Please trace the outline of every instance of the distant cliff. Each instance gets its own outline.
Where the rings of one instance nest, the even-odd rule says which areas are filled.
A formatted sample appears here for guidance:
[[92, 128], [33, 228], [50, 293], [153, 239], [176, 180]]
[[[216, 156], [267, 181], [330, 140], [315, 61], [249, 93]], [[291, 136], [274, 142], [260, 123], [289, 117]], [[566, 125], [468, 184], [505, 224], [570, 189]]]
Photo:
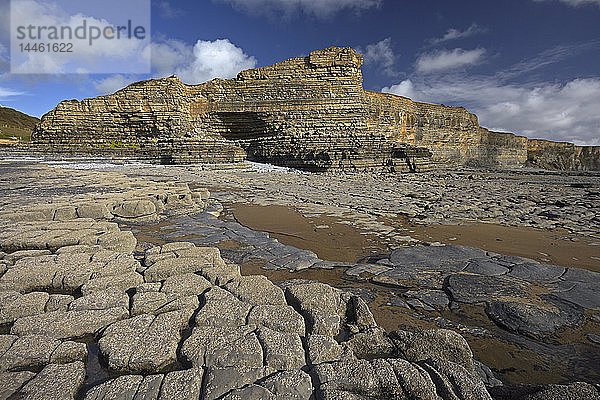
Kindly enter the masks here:
[[4, 107], [0, 107], [0, 140], [10, 140], [11, 138], [15, 138], [28, 141], [34, 128], [39, 122], [39, 119], [10, 108]]
[[[53, 151], [115, 154], [146, 157], [164, 162], [235, 162], [247, 158], [316, 171], [331, 169], [409, 171], [430, 169], [435, 165], [466, 165], [496, 167], [551, 166], [526, 138], [508, 134], [491, 132], [479, 126], [477, 117], [464, 109], [416, 102], [403, 97], [364, 90], [361, 71], [362, 57], [351, 48], [328, 48], [266, 67], [243, 71], [234, 79], [216, 79], [200, 85], [185, 85], [176, 77], [139, 82], [110, 95], [79, 101], [64, 101], [43, 117], [31, 138], [38, 148]], [[558, 168], [577, 169], [598, 169], [598, 151], [582, 149], [570, 165], [567, 161], [556, 164]], [[560, 148], [546, 146], [546, 151], [555, 152]]]

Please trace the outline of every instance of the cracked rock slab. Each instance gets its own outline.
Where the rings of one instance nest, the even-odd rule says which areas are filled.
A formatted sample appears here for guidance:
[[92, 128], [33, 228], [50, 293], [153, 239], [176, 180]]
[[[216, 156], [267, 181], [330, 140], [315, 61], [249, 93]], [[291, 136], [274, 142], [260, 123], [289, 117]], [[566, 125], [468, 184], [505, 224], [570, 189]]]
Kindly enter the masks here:
[[37, 370], [45, 365], [49, 364], [50, 358], [53, 352], [59, 345], [60, 341], [49, 337], [37, 335], [31, 335], [17, 338], [6, 352], [0, 358], [0, 371], [17, 371], [29, 369]]
[[246, 325], [248, 313], [251, 311], [251, 305], [240, 300], [228, 291], [216, 286], [214, 286], [204, 294], [204, 305], [196, 315], [195, 322], [196, 326], [210, 326], [215, 327], [238, 326]]
[[21, 372], [6, 372], [0, 373], [0, 399], [9, 399], [14, 395], [30, 380], [37, 374], [29, 371], [23, 371]]
[[132, 316], [144, 314], [152, 314], [156, 315], [169, 312], [183, 310], [196, 310], [200, 304], [197, 296], [192, 296], [180, 297], [176, 295], [167, 295], [161, 292], [138, 292], [133, 297], [133, 303], [131, 313]]
[[346, 311], [346, 307], [341, 298], [339, 291], [325, 284], [313, 282], [301, 282], [289, 285], [285, 289], [285, 294], [289, 304], [301, 313], [307, 323], [307, 330], [309, 334], [317, 334], [326, 335], [332, 337], [336, 336], [340, 332], [342, 319], [339, 315], [345, 315]]
[[498, 325], [510, 331], [534, 338], [541, 339], [556, 332], [560, 329], [567, 327], [576, 327], [582, 323], [584, 317], [582, 309], [570, 303], [553, 296], [545, 296], [543, 302], [538, 302], [534, 303], [523, 301], [492, 301], [486, 306], [485, 311], [489, 318]]
[[139, 375], [124, 375], [112, 380], [110, 380], [94, 387], [86, 393], [85, 400], [117, 400], [122, 399], [133, 400], [144, 377]]
[[429, 265], [434, 266], [443, 264], [460, 262], [477, 258], [482, 258], [486, 256], [486, 251], [470, 247], [462, 246], [446, 245], [448, 246], [427, 246], [405, 247], [400, 248], [393, 251], [389, 258], [391, 262], [395, 265], [405, 266], [410, 265], [427, 266]]
[[229, 291], [235, 295], [241, 300], [251, 304], [264, 305], [287, 305], [283, 291], [279, 287], [275, 285], [264, 276], [260, 275], [254, 276], [244, 276], [229, 283], [224, 287]]
[[307, 355], [309, 364], [315, 365], [330, 362], [339, 361], [346, 358], [354, 358], [350, 349], [341, 345], [331, 337], [323, 335], [311, 335], [307, 337]]
[[453, 331], [442, 329], [436, 329], [434, 330], [426, 330], [414, 332], [400, 331], [395, 331], [390, 334], [392, 340], [400, 352], [406, 360], [414, 362], [425, 360], [432, 358], [439, 358], [453, 362], [462, 366], [467, 370], [472, 372], [474, 368], [471, 349], [465, 339], [459, 334]]
[[308, 374], [301, 370], [293, 370], [291, 371], [282, 371], [270, 376], [264, 380], [260, 382], [260, 385], [267, 389], [279, 399], [302, 400], [306, 400], [310, 399], [313, 393], [312, 381]]
[[291, 306], [271, 305], [257, 305], [250, 310], [247, 319], [248, 324], [253, 325], [262, 326], [277, 331], [285, 333], [292, 333], [301, 336], [305, 336], [305, 322], [301, 315], [296, 312]]
[[256, 368], [234, 367], [221, 368], [217, 367], [209, 367], [206, 373], [206, 385], [203, 391], [203, 398], [206, 400], [214, 400], [233, 390], [238, 389], [255, 382], [270, 374], [272, 370], [266, 367]]
[[129, 318], [129, 311], [125, 308], [111, 308], [113, 309], [101, 310], [63, 311], [56, 311], [48, 313], [25, 317], [16, 320], [11, 330], [11, 334], [22, 336], [36, 334], [61, 339], [69, 339], [80, 338], [90, 335], [94, 335], [106, 326], [123, 319]]
[[50, 296], [44, 292], [33, 292], [15, 298], [13, 301], [0, 303], [0, 325], [13, 323], [17, 319], [22, 317], [44, 313], [45, 312], [45, 308]]
[[213, 285], [203, 277], [192, 273], [188, 274], [176, 275], [170, 277], [165, 280], [160, 291], [168, 295], [187, 296], [199, 296]]
[[93, 292], [87, 295], [74, 300], [69, 305], [68, 309], [72, 311], [87, 310], [101, 310], [115, 308], [129, 308], [129, 296], [124, 292], [114, 289], [109, 289], [107, 290]]
[[306, 364], [305, 353], [300, 337], [296, 334], [279, 332], [263, 327], [258, 330], [258, 338], [263, 349], [264, 355], [264, 361], [268, 367], [278, 370], [289, 370], [298, 369]]
[[471, 373], [461, 366], [446, 360], [436, 359], [430, 359], [419, 364], [429, 374], [437, 389], [437, 393], [443, 398], [452, 398], [482, 400], [493, 400], [480, 378]]
[[175, 399], [188, 400], [195, 400], [200, 399], [203, 374], [203, 369], [199, 368], [194, 368], [182, 371], [175, 371], [166, 375], [161, 386], [159, 400]]
[[98, 343], [100, 352], [107, 361], [109, 369], [123, 373], [153, 373], [160, 372], [173, 365], [177, 359], [176, 351], [181, 337], [181, 331], [188, 326], [188, 321], [191, 316], [191, 312], [173, 312], [161, 314], [157, 316], [146, 314], [114, 323], [104, 331]]
[[251, 400], [276, 400], [276, 398], [270, 391], [263, 387], [253, 384], [251, 384], [243, 388], [235, 390], [222, 397], [223, 400], [240, 400], [244, 399]]
[[23, 387], [17, 394], [18, 398], [35, 400], [40, 399], [73, 400], [85, 381], [85, 364], [82, 362], [76, 362], [63, 365], [52, 364], [48, 365], [38, 374], [27, 383]]
[[190, 246], [180, 250], [175, 251], [176, 258], [171, 257], [159, 260], [153, 263], [144, 271], [144, 275], [147, 282], [154, 282], [163, 281], [171, 276], [192, 273], [199, 273], [214, 283], [212, 279], [206, 275], [208, 271], [213, 271], [225, 267], [225, 263], [221, 257], [219, 249], [212, 247], [194, 247]]
[[227, 367], [235, 367], [258, 368], [263, 367], [263, 350], [259, 341], [254, 331], [255, 328], [250, 326], [228, 327], [199, 326], [193, 329], [192, 335], [185, 341], [181, 349], [181, 353], [185, 360], [198, 367], [204, 366]]
[[453, 300], [471, 304], [497, 300], [503, 298], [527, 298], [527, 289], [529, 285], [524, 281], [506, 276], [489, 276], [462, 274], [453, 274], [448, 279], [448, 290], [452, 296]]
[[138, 286], [144, 282], [143, 278], [138, 272], [131, 271], [124, 274], [118, 275], [105, 276], [89, 280], [81, 287], [81, 293], [85, 296], [97, 291], [116, 290], [124, 292]]

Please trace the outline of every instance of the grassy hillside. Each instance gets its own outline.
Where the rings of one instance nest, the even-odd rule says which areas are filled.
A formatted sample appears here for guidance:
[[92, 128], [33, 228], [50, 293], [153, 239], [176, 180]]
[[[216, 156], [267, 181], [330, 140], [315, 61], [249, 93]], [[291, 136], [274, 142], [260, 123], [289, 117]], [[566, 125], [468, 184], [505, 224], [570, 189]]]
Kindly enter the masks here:
[[39, 121], [39, 119], [20, 112], [11, 108], [0, 107], [0, 139], [8, 139], [12, 137], [20, 138], [23, 140], [29, 140], [33, 129]]

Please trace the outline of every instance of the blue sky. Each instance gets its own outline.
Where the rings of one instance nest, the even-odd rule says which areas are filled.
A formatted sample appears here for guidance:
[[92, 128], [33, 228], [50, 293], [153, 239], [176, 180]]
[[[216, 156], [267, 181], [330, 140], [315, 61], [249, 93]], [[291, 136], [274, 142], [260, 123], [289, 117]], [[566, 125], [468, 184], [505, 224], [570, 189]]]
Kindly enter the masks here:
[[307, 55], [310, 51], [331, 46], [351, 46], [365, 54], [364, 76], [366, 89], [389, 92], [409, 97], [415, 100], [465, 107], [479, 116], [481, 125], [496, 130], [513, 132], [531, 137], [573, 141], [579, 144], [600, 145], [600, 0], [465, 0], [457, 2], [427, 0], [406, 2], [399, 0], [206, 0], [180, 1], [152, 0], [152, 74], [20, 75], [9, 73], [8, 1], [0, 0], [0, 15], [4, 18], [0, 32], [0, 104], [40, 117], [63, 99], [80, 99], [113, 92], [133, 81], [176, 74], [186, 83], [200, 83], [215, 77], [232, 78], [242, 69], [268, 65], [293, 57]]

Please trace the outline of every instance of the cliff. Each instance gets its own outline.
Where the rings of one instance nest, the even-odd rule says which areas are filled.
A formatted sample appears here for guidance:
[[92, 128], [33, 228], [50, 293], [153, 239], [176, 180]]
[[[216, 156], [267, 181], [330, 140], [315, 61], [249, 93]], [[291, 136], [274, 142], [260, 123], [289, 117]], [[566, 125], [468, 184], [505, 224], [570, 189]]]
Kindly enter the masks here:
[[528, 152], [527, 165], [536, 168], [566, 170], [587, 170], [600, 171], [600, 146], [577, 146], [571, 143], [563, 142], [552, 142], [547, 140], [535, 139], [530, 139], [528, 142]]
[[[528, 162], [529, 150], [526, 138], [489, 131], [480, 127], [476, 116], [461, 108], [414, 102], [407, 98], [364, 90], [361, 69], [363, 57], [350, 48], [328, 48], [266, 67], [243, 71], [234, 79], [216, 79], [200, 85], [184, 85], [176, 77], [138, 82], [113, 94], [80, 101], [64, 101], [43, 117], [31, 139], [39, 149], [91, 153], [106, 153], [147, 158], [164, 162], [236, 162], [245, 158], [316, 171], [332, 169], [405, 171], [426, 170], [437, 164], [500, 167], [522, 167]], [[576, 169], [589, 169], [597, 159], [598, 152], [581, 152]]]

